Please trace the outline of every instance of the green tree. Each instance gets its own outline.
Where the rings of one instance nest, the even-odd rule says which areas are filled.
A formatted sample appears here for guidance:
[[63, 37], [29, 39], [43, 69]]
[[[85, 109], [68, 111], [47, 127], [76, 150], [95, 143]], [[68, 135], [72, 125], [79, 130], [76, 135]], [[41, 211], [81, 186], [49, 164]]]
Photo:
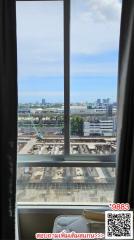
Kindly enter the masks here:
[[77, 116], [73, 116], [71, 120], [71, 135], [75, 135], [76, 137], [76, 135], [81, 136], [83, 136], [83, 119], [81, 117]]

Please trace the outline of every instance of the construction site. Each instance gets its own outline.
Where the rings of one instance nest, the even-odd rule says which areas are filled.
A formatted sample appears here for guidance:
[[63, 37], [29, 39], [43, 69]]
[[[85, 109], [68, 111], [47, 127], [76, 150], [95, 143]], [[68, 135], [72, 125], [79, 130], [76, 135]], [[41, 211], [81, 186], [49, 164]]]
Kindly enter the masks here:
[[[18, 167], [17, 176], [17, 202], [34, 202], [64, 204], [69, 203], [73, 204], [80, 203], [85, 204], [94, 203], [107, 203], [113, 201], [113, 197], [115, 182], [115, 168], [109, 167], [46, 167], [34, 167], [30, 166], [24, 167]], [[63, 116], [59, 113], [57, 109], [51, 109], [53, 115], [50, 119], [50, 107], [49, 111], [44, 113], [42, 109], [38, 112], [32, 113], [30, 109], [26, 111], [22, 111], [23, 109], [19, 112], [18, 125], [18, 155], [20, 155], [23, 163], [23, 156], [27, 156], [43, 155], [45, 160], [45, 156], [64, 156], [64, 144], [66, 139], [64, 139], [64, 125]], [[95, 134], [99, 127], [98, 122], [92, 123], [88, 130], [93, 130], [94, 135], [90, 136], [84, 136], [80, 131], [77, 119], [74, 118], [74, 127], [72, 132], [73, 134], [70, 133], [70, 154], [76, 158], [81, 156], [108, 155], [116, 153], [116, 136], [98, 136]], [[103, 129], [107, 134], [111, 129], [111, 120], [103, 121]], [[85, 112], [83, 118], [85, 122], [93, 117]], [[102, 115], [103, 120], [105, 120], [104, 112]], [[79, 109], [79, 115], [82, 113]], [[84, 127], [82, 131], [84, 134]], [[101, 118], [100, 115], [97, 119]], [[94, 115], [94, 118], [98, 115]]]
[[[34, 154], [59, 155], [64, 154], [64, 138], [59, 136], [60, 137], [51, 137], [41, 138], [37, 137], [33, 134], [34, 135], [29, 136], [22, 134], [18, 136], [18, 154]], [[112, 137], [106, 138], [102, 137], [96, 138], [90, 137], [77, 137], [75, 138], [71, 138], [70, 141], [70, 154], [88, 154], [86, 155], [93, 154], [114, 154], [116, 151], [116, 138]]]

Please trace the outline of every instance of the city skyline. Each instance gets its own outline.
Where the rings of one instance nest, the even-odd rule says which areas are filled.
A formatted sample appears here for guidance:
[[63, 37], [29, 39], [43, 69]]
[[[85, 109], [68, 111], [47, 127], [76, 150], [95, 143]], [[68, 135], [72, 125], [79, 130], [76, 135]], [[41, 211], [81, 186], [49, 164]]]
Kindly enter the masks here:
[[[61, 105], [65, 103], [63, 102], [55, 102], [57, 101], [53, 102], [48, 102], [46, 98], [44, 97], [40, 98], [37, 102], [36, 100], [32, 102], [19, 102], [19, 104], [24, 104], [22, 105], [29, 104], [36, 104], [34, 105], [38, 104], [43, 105], [52, 104], [61, 104]], [[70, 102], [71, 106], [73, 104], [97, 104], [97, 100], [100, 100], [102, 105], [104, 103], [103, 100], [105, 100], [109, 99], [109, 104], [114, 104], [118, 102], [115, 100], [113, 100], [107, 97], [108, 98], [98, 98], [94, 100], [96, 101], [91, 101], [77, 102]], [[42, 101], [45, 100], [45, 103], [43, 104]]]

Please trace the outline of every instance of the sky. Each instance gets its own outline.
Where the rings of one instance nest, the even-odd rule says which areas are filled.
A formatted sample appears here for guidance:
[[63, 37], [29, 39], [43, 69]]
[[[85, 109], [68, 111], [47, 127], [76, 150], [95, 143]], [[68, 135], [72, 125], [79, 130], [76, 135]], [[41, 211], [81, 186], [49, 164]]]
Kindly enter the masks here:
[[[112, 102], [116, 100], [117, 90], [118, 55], [120, 26], [121, 6], [121, 0], [71, 0], [71, 12], [70, 65], [70, 98], [71, 102], [92, 102], [99, 98], [110, 98]], [[40, 2], [33, 1], [27, 2], [17, 1], [17, 39], [18, 61], [18, 78], [19, 102], [23, 103], [30, 102], [41, 102], [41, 98], [45, 98], [47, 102], [64, 102], [64, 97], [63, 93], [64, 89], [64, 63], [63, 48], [64, 44], [63, 33], [63, 1], [38, 1]]]

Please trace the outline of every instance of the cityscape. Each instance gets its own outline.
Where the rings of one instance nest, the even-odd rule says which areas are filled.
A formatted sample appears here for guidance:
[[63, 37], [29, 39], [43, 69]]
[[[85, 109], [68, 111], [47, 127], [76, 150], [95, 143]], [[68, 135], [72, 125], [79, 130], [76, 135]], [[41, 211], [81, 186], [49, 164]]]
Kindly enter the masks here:
[[[17, 186], [17, 202], [48, 202], [65, 203], [69, 202], [96, 203], [100, 202], [102, 203], [111, 202], [113, 198], [115, 178], [115, 168], [97, 167], [18, 167]], [[93, 102], [77, 103], [70, 103], [70, 154], [75, 156], [92, 155], [98, 154], [103, 155], [115, 154], [116, 150], [117, 115], [117, 103], [112, 101], [108, 98], [104, 99], [97, 99]], [[64, 103], [48, 103], [46, 99], [42, 98], [41, 102], [31, 103], [20, 103], [18, 107], [18, 154], [21, 155], [31, 154], [44, 155], [64, 155]]]
[[[72, 0], [70, 3], [70, 48], [69, 52], [70, 108], [70, 129], [69, 133], [70, 139], [70, 159], [74, 158], [83, 161], [82, 159], [98, 155], [102, 157], [116, 154], [117, 108], [116, 98], [117, 92], [119, 42], [121, 10], [121, 0], [110, 1]], [[34, 2], [17, 1], [17, 43], [18, 65], [18, 97], [19, 101], [18, 108], [18, 154], [23, 164], [23, 157], [30, 160], [30, 154], [35, 159], [40, 156], [44, 161], [48, 158], [53, 159], [57, 159], [64, 158], [64, 134], [66, 127], [64, 124], [64, 114], [65, 64], [67, 59], [64, 49], [65, 43], [64, 38], [66, 30], [64, 27], [64, 6], [63, 1], [32, 1]], [[28, 166], [24, 168], [22, 164], [18, 165], [17, 178], [17, 201], [20, 202], [66, 204], [100, 204], [114, 201], [113, 200], [116, 173], [114, 167], [55, 167], [44, 166], [34, 167]]]

